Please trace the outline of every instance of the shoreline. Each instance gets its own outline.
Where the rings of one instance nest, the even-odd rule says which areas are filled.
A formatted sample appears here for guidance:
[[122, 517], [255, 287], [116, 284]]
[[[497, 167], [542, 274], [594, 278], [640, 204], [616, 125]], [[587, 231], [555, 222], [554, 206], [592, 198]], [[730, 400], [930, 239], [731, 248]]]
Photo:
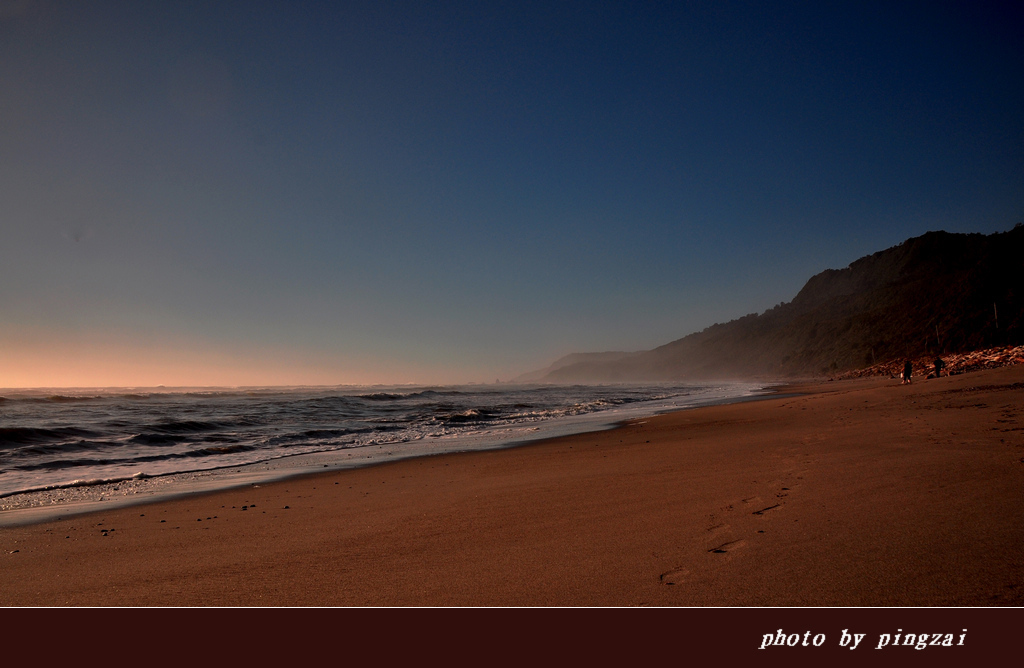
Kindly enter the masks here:
[[1024, 365], [903, 385], [879, 378], [780, 386], [762, 400], [711, 406], [630, 420], [617, 429], [572, 435], [507, 448], [422, 457], [209, 493], [24, 526], [0, 528], [0, 605], [292, 605], [363, 606], [449, 605], [698, 606], [980, 606], [1024, 604], [1024, 529], [1017, 520], [1024, 512]]
[[695, 398], [691, 405], [666, 407], [663, 400], [638, 403], [580, 415], [543, 421], [525, 433], [502, 436], [502, 432], [511, 433], [513, 429], [501, 426], [490, 427], [479, 433], [469, 432], [445, 438], [348, 448], [292, 455], [286, 454], [245, 464], [225, 465], [207, 469], [131, 477], [40, 488], [0, 495], [0, 528], [42, 523], [106, 510], [154, 503], [201, 494], [213, 493], [255, 484], [262, 485], [320, 473], [370, 467], [406, 459], [464, 452], [496, 450], [518, 447], [561, 437], [615, 429], [630, 420], [699, 407], [762, 399], [773, 395], [772, 385], [765, 383], [753, 390], [757, 383], [741, 383], [751, 394], [710, 399]]

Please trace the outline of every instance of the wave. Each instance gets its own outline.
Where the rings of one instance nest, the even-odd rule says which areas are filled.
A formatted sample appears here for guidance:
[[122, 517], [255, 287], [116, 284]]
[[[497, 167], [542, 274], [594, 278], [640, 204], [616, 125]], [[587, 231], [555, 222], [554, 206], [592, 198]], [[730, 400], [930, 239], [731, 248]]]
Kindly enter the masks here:
[[150, 446], [161, 446], [176, 445], [188, 441], [189, 437], [184, 435], [170, 434], [164, 434], [141, 433], [132, 436], [128, 441], [135, 444]]
[[349, 429], [343, 428], [341, 429], [317, 429], [301, 432], [301, 435], [296, 435], [302, 437], [319, 439], [340, 437], [356, 433], [364, 433], [372, 430], [368, 429]]
[[475, 423], [493, 421], [501, 417], [501, 413], [497, 411], [480, 408], [481, 409], [471, 409], [461, 412], [452, 414], [448, 413], [434, 416], [436, 420], [446, 423], [456, 424], [463, 423]]
[[384, 401], [406, 399], [413, 395], [406, 393], [396, 393], [379, 392], [375, 393], [362, 395], [356, 395], [356, 398], [374, 401]]
[[86, 458], [53, 460], [24, 464], [10, 467], [10, 470], [27, 472], [32, 471], [48, 471], [91, 467], [134, 466], [139, 464], [201, 458], [254, 451], [258, 447], [248, 444], [238, 444], [230, 446], [212, 446], [183, 452], [171, 453], [160, 455], [149, 455], [118, 458]]
[[227, 425], [217, 422], [187, 420], [189, 421], [168, 421], [147, 425], [148, 428], [162, 433], [176, 434], [183, 433], [196, 433], [221, 429]]
[[1, 409], [4, 427], [0, 429], [0, 496], [40, 485], [59, 484], [73, 476], [83, 480], [108, 479], [120, 470], [144, 465], [148, 473], [159, 475], [260, 462], [295, 454], [405, 443], [440, 438], [446, 443], [462, 434], [511, 436], [545, 420], [578, 416], [638, 402], [692, 395], [719, 388], [690, 386], [660, 387], [597, 386], [496, 388], [492, 387], [376, 387], [152, 392], [123, 387], [115, 391], [26, 392], [6, 393]]
[[8, 497], [18, 494], [84, 487], [98, 486], [103, 485], [117, 483], [129, 480], [136, 480], [154, 477], [141, 472], [135, 474], [110, 478], [98, 478], [74, 480], [69, 482], [28, 488], [19, 490], [4, 492], [0, 492], [0, 498]]
[[0, 429], [0, 447], [32, 445], [43, 443], [51, 443], [57, 441], [65, 441], [70, 438], [95, 438], [101, 435], [91, 430], [75, 427], [43, 428], [39, 427], [8, 427]]
[[52, 395], [45, 398], [46, 401], [57, 403], [73, 403], [94, 401], [102, 397], [90, 396], [66, 395]]

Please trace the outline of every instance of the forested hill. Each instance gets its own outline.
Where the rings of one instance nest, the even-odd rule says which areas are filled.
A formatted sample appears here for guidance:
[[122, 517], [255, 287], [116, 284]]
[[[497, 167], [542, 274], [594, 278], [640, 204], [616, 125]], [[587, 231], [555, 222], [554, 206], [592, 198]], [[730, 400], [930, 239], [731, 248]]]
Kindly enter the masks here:
[[845, 269], [827, 270], [811, 278], [791, 302], [694, 333], [650, 351], [585, 355], [561, 359], [546, 369], [525, 376], [545, 382], [606, 382], [687, 379], [772, 378], [822, 375], [867, 366], [890, 359], [957, 352], [996, 345], [1024, 343], [1024, 225], [1019, 224], [1010, 231], [991, 235], [930, 232], [856, 261]]

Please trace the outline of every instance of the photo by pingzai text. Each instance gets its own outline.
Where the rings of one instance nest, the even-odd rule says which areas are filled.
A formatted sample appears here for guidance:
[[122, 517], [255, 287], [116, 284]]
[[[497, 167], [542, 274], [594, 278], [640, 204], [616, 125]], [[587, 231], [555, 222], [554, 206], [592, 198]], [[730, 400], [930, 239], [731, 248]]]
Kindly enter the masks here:
[[[931, 647], [951, 647], [964, 645], [968, 629], [962, 629], [961, 634], [947, 633], [923, 633], [905, 632], [898, 628], [895, 633], [883, 633], [878, 635], [877, 642], [868, 642], [865, 646], [875, 645], [875, 649], [898, 647], [911, 647], [918, 651]], [[776, 632], [763, 634], [759, 649], [767, 649], [773, 647], [822, 647], [827, 643], [826, 633], [814, 633], [807, 631], [800, 633], [788, 633], [779, 628]], [[861, 646], [868, 634], [862, 633], [850, 633], [849, 629], [842, 629], [839, 640], [839, 646], [853, 650]]]

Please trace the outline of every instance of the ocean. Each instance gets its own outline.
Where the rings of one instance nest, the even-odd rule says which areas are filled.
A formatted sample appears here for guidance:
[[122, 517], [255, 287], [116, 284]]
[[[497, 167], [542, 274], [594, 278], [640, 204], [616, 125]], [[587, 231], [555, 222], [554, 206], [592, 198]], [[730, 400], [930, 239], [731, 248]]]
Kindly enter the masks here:
[[624, 419], [758, 395], [765, 386], [751, 383], [570, 386], [477, 385], [432, 387], [193, 388], [38, 390], [0, 390], [0, 512], [22, 508], [95, 502], [246, 484], [324, 468], [352, 467], [406, 457], [507, 446], [547, 437], [606, 428]]

